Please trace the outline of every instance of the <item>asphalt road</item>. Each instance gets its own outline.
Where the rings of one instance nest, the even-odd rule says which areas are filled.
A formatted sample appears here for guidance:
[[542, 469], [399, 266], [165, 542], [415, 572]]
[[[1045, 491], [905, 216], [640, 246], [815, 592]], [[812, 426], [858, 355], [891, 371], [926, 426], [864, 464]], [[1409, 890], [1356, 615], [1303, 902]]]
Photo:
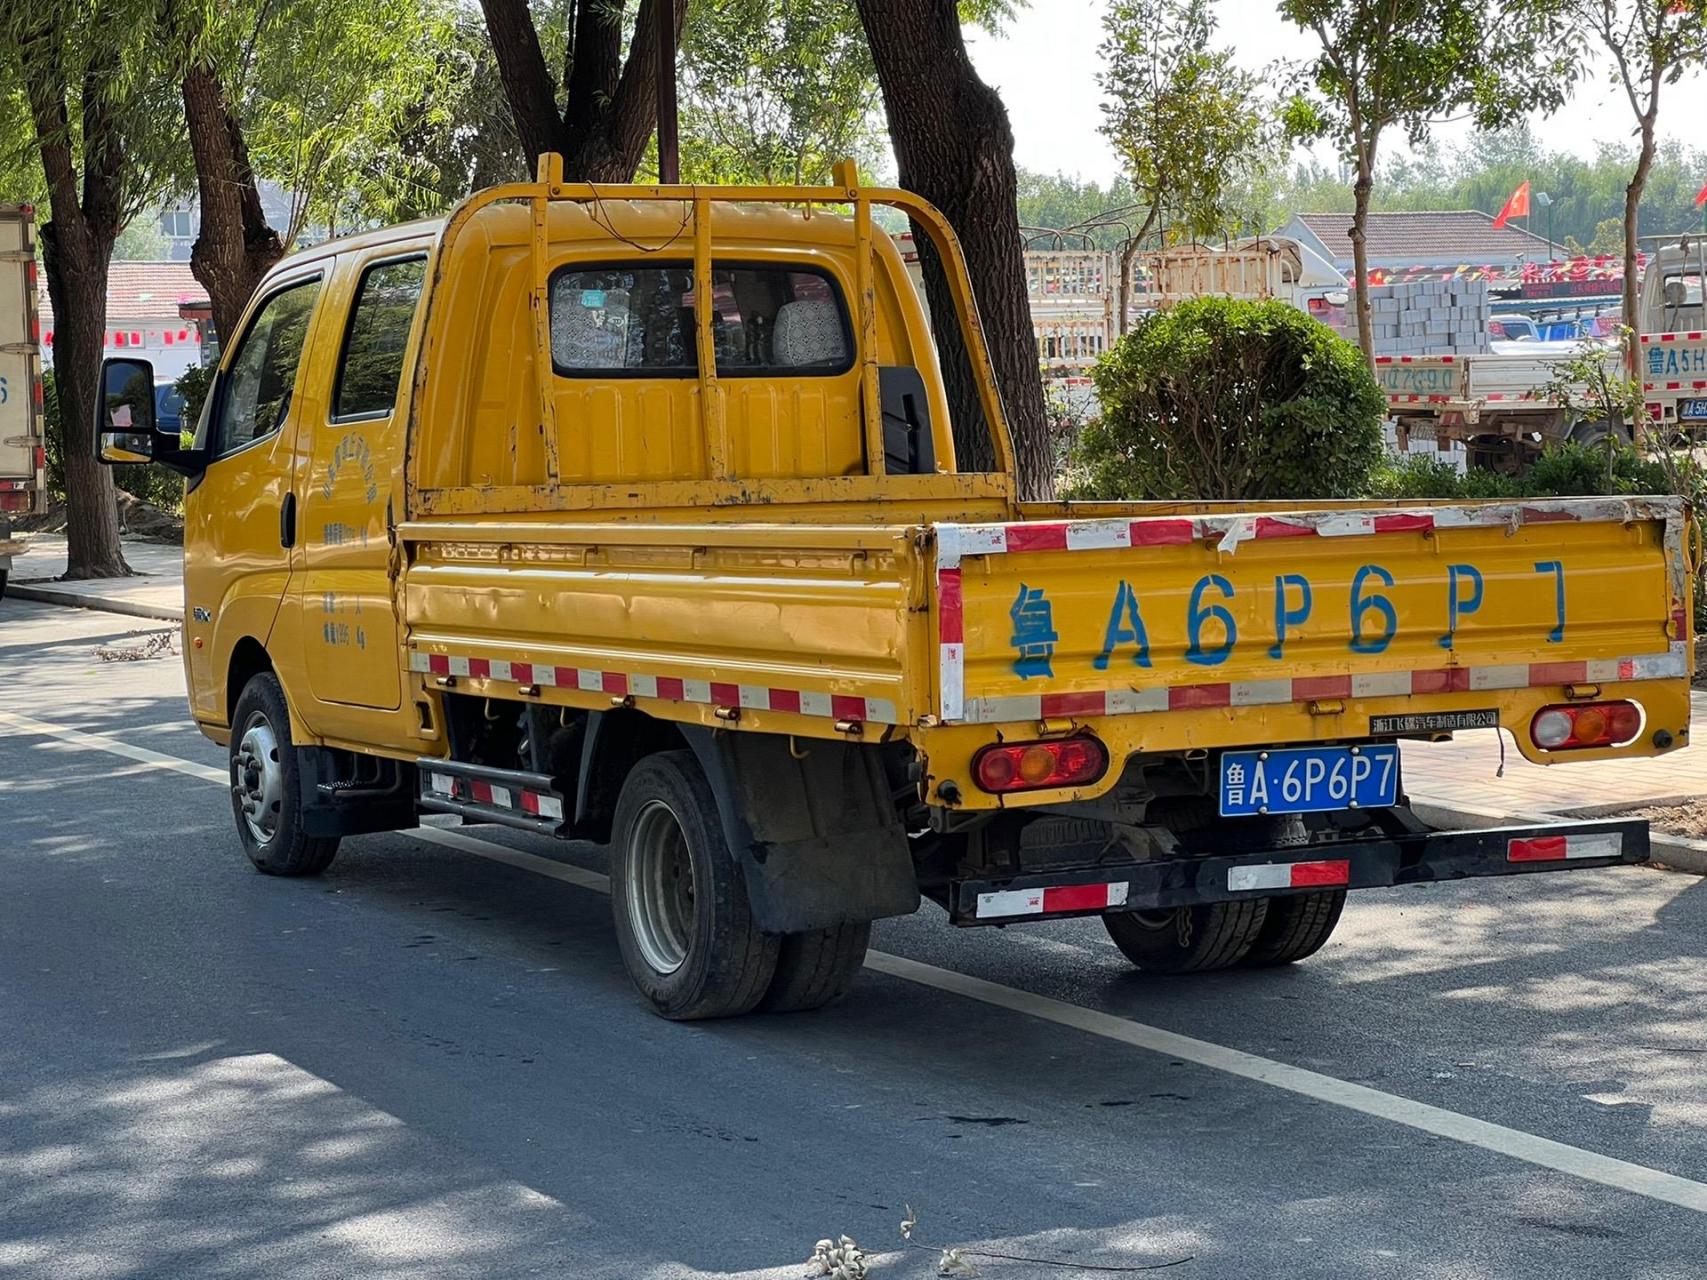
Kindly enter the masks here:
[[[933, 908], [878, 926], [872, 962], [850, 999], [821, 1013], [672, 1026], [644, 1012], [621, 973], [602, 884], [603, 851], [482, 827], [354, 839], [323, 879], [285, 882], [255, 875], [236, 846], [219, 750], [188, 727], [177, 658], [100, 663], [96, 646], [136, 643], [137, 620], [12, 601], [0, 604], [0, 1275], [36, 1277], [798, 1277], [815, 1239], [847, 1232], [875, 1256], [874, 1277], [932, 1276], [935, 1254], [903, 1250], [896, 1224], [912, 1204], [921, 1240], [1112, 1268], [1192, 1258], [1162, 1273], [1176, 1280], [1238, 1278], [1702, 1277], [1707, 1261], [1707, 888], [1695, 877], [1639, 868], [1360, 893], [1325, 952], [1293, 969], [1161, 981], [1131, 971], [1094, 921], [958, 933]], [[1087, 1277], [1105, 1273], [979, 1259], [985, 1277]]]

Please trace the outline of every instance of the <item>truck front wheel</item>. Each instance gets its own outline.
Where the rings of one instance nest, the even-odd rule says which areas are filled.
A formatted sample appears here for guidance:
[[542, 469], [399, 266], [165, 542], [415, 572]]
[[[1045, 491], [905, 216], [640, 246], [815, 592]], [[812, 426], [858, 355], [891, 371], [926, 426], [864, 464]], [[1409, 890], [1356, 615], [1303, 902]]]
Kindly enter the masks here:
[[253, 865], [264, 874], [295, 877], [319, 874], [333, 861], [340, 841], [335, 837], [311, 837], [302, 832], [300, 816], [299, 762], [291, 740], [288, 708], [280, 683], [270, 671], [252, 677], [238, 699], [233, 716], [230, 752], [231, 799], [240, 841]]
[[676, 1021], [741, 1015], [755, 1008], [766, 995], [776, 971], [780, 938], [759, 930], [752, 917], [743, 876], [725, 838], [714, 795], [691, 751], [677, 750], [648, 756], [633, 769], [623, 787], [615, 813], [611, 881], [615, 929], [625, 966], [639, 993], [659, 1015]]
[[1263, 898], [1150, 911], [1117, 912], [1103, 916], [1104, 925], [1115, 944], [1131, 962], [1143, 971], [1172, 974], [1224, 969], [1240, 963], [1260, 936], [1270, 903]]

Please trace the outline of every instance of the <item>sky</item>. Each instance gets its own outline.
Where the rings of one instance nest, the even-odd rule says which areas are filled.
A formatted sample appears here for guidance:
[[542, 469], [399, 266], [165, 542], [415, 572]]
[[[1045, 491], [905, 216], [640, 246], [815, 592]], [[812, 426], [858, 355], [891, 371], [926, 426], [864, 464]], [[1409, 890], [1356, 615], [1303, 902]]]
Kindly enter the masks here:
[[[1063, 173], [1105, 184], [1117, 174], [1119, 165], [1101, 133], [1101, 94], [1096, 82], [1104, 0], [1032, 0], [997, 37], [968, 30], [969, 50], [980, 75], [999, 90], [1008, 110], [1016, 141], [1016, 162], [1023, 168], [1045, 173]], [[1533, 120], [1534, 133], [1544, 147], [1590, 156], [1601, 142], [1620, 143], [1630, 139], [1634, 121], [1627, 99], [1604, 74], [1580, 84], [1572, 101], [1552, 116]], [[1239, 64], [1259, 72], [1276, 59], [1304, 59], [1312, 52], [1313, 38], [1283, 20], [1271, 0], [1218, 0], [1216, 42], [1232, 49]], [[1699, 125], [1707, 119], [1707, 77], [1697, 74], [1662, 90], [1659, 133], [1695, 144], [1704, 142]], [[1470, 132], [1467, 122], [1437, 125], [1434, 136], [1447, 147]], [[1401, 135], [1383, 135], [1382, 148], [1390, 154], [1404, 145]], [[1320, 159], [1331, 160], [1331, 148], [1321, 146]]]

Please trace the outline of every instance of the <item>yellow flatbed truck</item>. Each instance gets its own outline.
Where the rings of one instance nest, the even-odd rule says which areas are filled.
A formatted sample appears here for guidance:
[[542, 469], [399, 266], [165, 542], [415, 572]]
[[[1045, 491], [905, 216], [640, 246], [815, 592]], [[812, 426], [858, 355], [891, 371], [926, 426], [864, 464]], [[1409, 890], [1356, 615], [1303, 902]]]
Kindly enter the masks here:
[[[850, 168], [828, 188], [597, 187], [565, 183], [549, 157], [539, 180], [477, 193], [444, 219], [336, 241], [287, 257], [265, 278], [225, 354], [191, 449], [153, 430], [145, 362], [108, 361], [98, 443], [109, 461], [161, 460], [187, 473], [185, 654], [194, 720], [229, 751], [237, 834], [260, 871], [291, 876], [323, 871], [344, 835], [412, 826], [424, 812], [609, 843], [616, 933], [635, 986], [672, 1019], [813, 1007], [839, 995], [860, 965], [872, 922], [934, 900], [958, 926], [1096, 914], [1137, 965], [1168, 972], [1296, 961], [1327, 940], [1348, 889], [1642, 861], [1647, 826], [1611, 820], [1471, 832], [1431, 832], [1406, 807], [1399, 742], [1495, 728], [1542, 763], [1660, 754], [1687, 742], [1690, 575], [1685, 509], [1663, 497], [1390, 507], [1367, 503], [1038, 505], [1016, 501], [1008, 436], [957, 243], [937, 212], [907, 192], [860, 187]], [[945, 261], [998, 470], [957, 471], [945, 387], [920, 303], [892, 241], [871, 225], [876, 204], [906, 212]]]

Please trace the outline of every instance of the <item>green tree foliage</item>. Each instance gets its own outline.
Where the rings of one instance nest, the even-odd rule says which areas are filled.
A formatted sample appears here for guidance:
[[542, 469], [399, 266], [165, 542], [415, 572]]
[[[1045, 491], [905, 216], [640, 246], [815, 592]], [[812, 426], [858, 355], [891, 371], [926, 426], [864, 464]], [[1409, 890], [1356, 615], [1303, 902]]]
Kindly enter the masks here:
[[1132, 217], [1142, 218], [1136, 192], [1123, 174], [1105, 186], [1063, 174], [1047, 175], [1022, 169], [1017, 170], [1019, 221], [1033, 248], [1056, 248], [1056, 238], [1042, 232], [1074, 230], [1075, 234], [1060, 237], [1059, 247], [1114, 249], [1136, 229]]
[[875, 71], [858, 14], [850, 0], [707, 0], [690, 10], [680, 53], [681, 166], [686, 181], [828, 184], [835, 160], [851, 157], [872, 168], [879, 153], [882, 125]]
[[114, 245], [113, 257], [115, 261], [160, 261], [167, 257], [167, 242], [156, 221], [144, 215], [136, 217], [118, 236]]
[[1116, 316], [1122, 333], [1129, 321], [1127, 299], [1134, 255], [1153, 233], [1187, 241], [1226, 232], [1233, 221], [1232, 196], [1263, 163], [1270, 138], [1269, 114], [1258, 98], [1258, 78], [1234, 65], [1230, 51], [1210, 48], [1214, 25], [1207, 0], [1113, 0], [1104, 16], [1104, 39], [1099, 49], [1104, 67], [1097, 80], [1105, 92], [1103, 132], [1114, 146], [1137, 193], [1139, 208], [1136, 228], [1122, 246]]
[[[116, 239], [125, 226], [180, 182], [188, 158], [173, 107], [173, 84], [152, 35], [154, 11], [139, 0], [64, 0], [53, 4], [13, 4], [0, 9], [0, 94], [4, 99], [3, 118], [13, 131], [6, 139], [7, 167], [24, 174], [24, 185], [46, 194], [47, 219], [39, 225], [44, 270], [54, 311], [55, 362], [61, 376], [58, 392], [67, 422], [92, 423], [105, 330], [107, 277]], [[64, 439], [69, 578], [128, 575], [122, 554], [112, 474], [96, 460], [89, 433], [73, 430]]]
[[366, 0], [359, 4], [330, 4], [322, 0], [238, 0], [211, 11], [216, 17], [201, 30], [195, 48], [220, 70], [236, 124], [243, 132], [257, 176], [277, 182], [292, 198], [288, 222], [275, 230], [288, 248], [313, 224], [335, 231], [382, 225], [415, 206], [418, 186], [430, 186], [436, 176], [421, 154], [397, 146], [405, 128], [445, 119], [442, 105], [462, 68], [438, 54], [454, 41], [456, 10], [438, 0]]
[[1609, 64], [1613, 82], [1623, 93], [1634, 116], [1638, 141], [1635, 165], [1625, 193], [1623, 248], [1624, 265], [1623, 320], [1628, 342], [1633, 343], [1640, 324], [1637, 270], [1639, 243], [1638, 212], [1657, 152], [1657, 123], [1663, 87], [1677, 82], [1689, 70], [1707, 64], [1707, 0], [1542, 0], [1556, 10], [1563, 23], [1559, 29], [1567, 56], [1599, 57]]
[[[1621, 253], [1625, 188], [1638, 157], [1634, 145], [1602, 145], [1589, 157], [1543, 148], [1524, 122], [1495, 133], [1472, 133], [1466, 142], [1449, 150], [1427, 140], [1409, 157], [1394, 157], [1377, 168], [1371, 210], [1477, 209], [1494, 214], [1522, 181], [1554, 198], [1550, 214], [1537, 209], [1527, 225], [1539, 236], [1551, 232], [1561, 252]], [[1639, 235], [1669, 234], [1700, 226], [1700, 214], [1692, 201], [1707, 173], [1707, 151], [1673, 139], [1659, 142], [1638, 215]], [[1273, 230], [1293, 212], [1351, 212], [1354, 199], [1348, 176], [1335, 166], [1306, 161], [1287, 168], [1259, 202], [1258, 225]]]
[[[1467, 111], [1486, 129], [1498, 126], [1533, 106], [1556, 107], [1569, 87], [1572, 62], [1567, 56], [1546, 65], [1540, 50], [1552, 27], [1521, 0], [1502, 0], [1498, 7], [1487, 0], [1281, 0], [1282, 15], [1316, 38], [1319, 49], [1307, 69], [1307, 90], [1291, 103], [1286, 120], [1295, 135], [1331, 137], [1353, 170], [1353, 245], [1356, 280], [1368, 279], [1365, 230], [1384, 132], [1401, 128], [1414, 143], [1426, 137], [1434, 120]], [[1374, 353], [1368, 291], [1358, 288], [1356, 302], [1360, 346], [1370, 359]]]
[[1093, 372], [1103, 416], [1083, 432], [1072, 456], [1073, 497], [1147, 499], [1347, 498], [1364, 494], [1381, 453], [1381, 426], [1386, 400], [1357, 349], [1325, 326], [1285, 303], [1202, 298], [1145, 317], [1103, 357]]
[[1103, 131], [1121, 158], [1143, 214], [1133, 237], [1142, 242], [1153, 232], [1172, 232], [1183, 238], [1205, 238], [1225, 231], [1230, 218], [1229, 199], [1238, 179], [1255, 164], [1267, 139], [1266, 112], [1258, 96], [1258, 78], [1234, 65], [1231, 52], [1210, 47], [1215, 24], [1207, 0], [1113, 0], [1104, 16], [1104, 39], [1098, 51], [1104, 66], [1097, 79], [1105, 94]]

